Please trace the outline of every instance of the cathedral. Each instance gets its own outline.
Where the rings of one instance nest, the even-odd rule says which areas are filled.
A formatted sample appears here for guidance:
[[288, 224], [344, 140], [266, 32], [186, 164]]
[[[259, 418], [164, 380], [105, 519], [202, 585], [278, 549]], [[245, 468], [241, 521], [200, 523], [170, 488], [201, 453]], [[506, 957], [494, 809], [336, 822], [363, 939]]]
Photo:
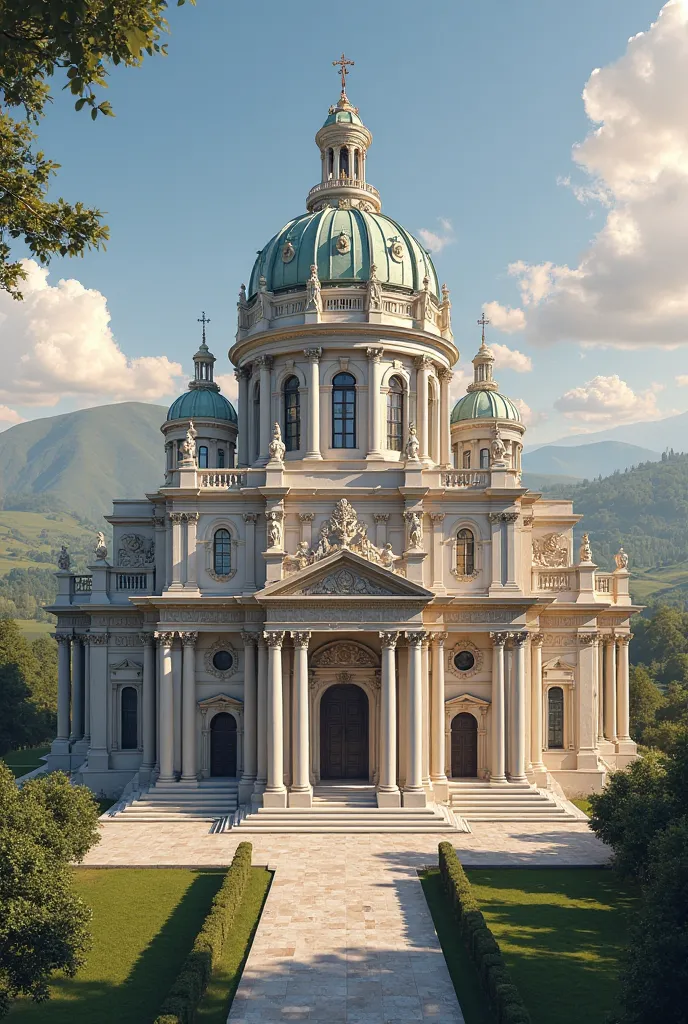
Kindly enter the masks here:
[[75, 574], [62, 552], [54, 612], [59, 653], [57, 734], [47, 761], [104, 795], [146, 792], [184, 807], [201, 806], [208, 793], [228, 793], [244, 814], [307, 812], [321, 787], [366, 792], [379, 809], [463, 808], [465, 794], [553, 793], [573, 797], [601, 789], [608, 770], [628, 764], [637, 753], [629, 734], [629, 574], [623, 549], [612, 572], [597, 571], [588, 535], [574, 545], [575, 512], [570, 501], [547, 499], [521, 485], [521, 461], [525, 429], [517, 406], [499, 390], [483, 318], [469, 387], [452, 409], [450, 385], [459, 354], [452, 331], [449, 289], [440, 284], [430, 255], [413, 235], [382, 211], [381, 196], [366, 175], [372, 136], [347, 96], [342, 65], [342, 91], [316, 135], [321, 179], [307, 193], [305, 207], [262, 247], [238, 301], [236, 339], [228, 354], [239, 382], [237, 410], [219, 391], [204, 316], [189, 389], [172, 403], [162, 428], [160, 486], [137, 500], [113, 500], [111, 550], [101, 533], [88, 574]]

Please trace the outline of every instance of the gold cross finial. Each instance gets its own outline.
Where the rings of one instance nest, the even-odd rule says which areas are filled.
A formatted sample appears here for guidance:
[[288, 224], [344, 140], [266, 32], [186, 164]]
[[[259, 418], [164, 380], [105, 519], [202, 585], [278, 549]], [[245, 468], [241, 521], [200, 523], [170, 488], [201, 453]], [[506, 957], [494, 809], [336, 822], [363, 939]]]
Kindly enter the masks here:
[[484, 312], [481, 317], [477, 322], [478, 324], [482, 326], [482, 345], [485, 346], [485, 326], [491, 322], [490, 319], [486, 318], [485, 319]]
[[355, 65], [355, 62], [346, 58], [344, 52], [339, 59], [332, 62], [333, 66], [340, 66], [341, 82], [341, 93], [343, 97], [346, 95], [346, 77], [349, 73], [348, 68]]

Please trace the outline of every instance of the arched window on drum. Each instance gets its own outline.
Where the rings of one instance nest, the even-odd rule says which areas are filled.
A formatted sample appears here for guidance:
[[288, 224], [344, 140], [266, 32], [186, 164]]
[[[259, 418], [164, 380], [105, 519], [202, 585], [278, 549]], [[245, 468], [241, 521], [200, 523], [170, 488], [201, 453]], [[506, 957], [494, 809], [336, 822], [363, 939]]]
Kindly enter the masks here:
[[345, 372], [340, 372], [333, 377], [332, 398], [332, 448], [337, 449], [352, 449], [356, 447], [356, 381], [352, 374]]
[[475, 542], [473, 532], [466, 528], [462, 528], [457, 532], [456, 551], [456, 571], [458, 576], [469, 576], [473, 574], [475, 569]]
[[284, 442], [287, 451], [298, 451], [300, 447], [300, 404], [299, 379], [293, 374], [285, 382], [283, 387], [284, 413]]
[[389, 383], [389, 389], [387, 397], [387, 446], [389, 450], [401, 452], [403, 443], [403, 410], [404, 388], [401, 379], [397, 376], [393, 376]]
[[223, 528], [217, 530], [214, 535], [213, 542], [213, 563], [214, 571], [217, 576], [226, 576], [230, 574], [231, 570], [231, 539], [229, 531]]

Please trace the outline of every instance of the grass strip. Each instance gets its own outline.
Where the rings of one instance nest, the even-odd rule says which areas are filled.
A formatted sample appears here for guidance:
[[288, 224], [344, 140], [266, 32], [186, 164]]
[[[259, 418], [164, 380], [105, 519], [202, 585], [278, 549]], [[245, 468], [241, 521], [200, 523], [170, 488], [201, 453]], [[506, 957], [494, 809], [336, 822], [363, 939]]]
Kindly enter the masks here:
[[251, 872], [244, 898], [233, 923], [232, 931], [226, 939], [221, 958], [213, 971], [209, 985], [196, 1013], [196, 1021], [206, 1024], [225, 1024], [235, 994], [244, 968], [271, 884], [272, 873], [265, 869], [254, 867]]
[[49, 746], [44, 745], [39, 747], [19, 749], [7, 752], [1, 759], [8, 765], [16, 779], [30, 772], [39, 767], [43, 764], [41, 757], [46, 755], [51, 751]]
[[496, 1024], [487, 999], [482, 989], [478, 975], [458, 929], [454, 913], [443, 886], [439, 870], [431, 869], [420, 873], [421, 883], [454, 987], [466, 1024]]
[[571, 801], [574, 805], [585, 813], [589, 817], [591, 816], [592, 810], [590, 802], [588, 798], [573, 798]]

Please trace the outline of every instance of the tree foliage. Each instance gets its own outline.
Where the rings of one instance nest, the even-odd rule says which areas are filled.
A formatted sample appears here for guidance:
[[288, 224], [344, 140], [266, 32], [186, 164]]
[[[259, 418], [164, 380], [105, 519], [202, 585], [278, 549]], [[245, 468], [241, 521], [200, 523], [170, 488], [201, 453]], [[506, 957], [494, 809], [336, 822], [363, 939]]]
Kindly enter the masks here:
[[657, 606], [648, 617], [640, 617], [634, 624], [634, 637], [631, 647], [630, 709], [632, 736], [642, 745], [670, 752], [684, 731], [688, 728], [688, 613], [672, 607]]
[[[35, 148], [36, 135], [31, 126], [44, 115], [55, 78], [75, 97], [75, 110], [90, 110], [93, 120], [99, 115], [114, 116], [109, 102], [101, 99], [99, 90], [107, 87], [107, 79], [111, 66], [139, 66], [147, 55], [166, 52], [160, 40], [168, 28], [165, 16], [167, 0], [0, 0], [0, 287], [21, 299], [20, 282], [25, 276], [21, 263], [12, 259], [12, 242], [20, 238], [33, 256], [45, 265], [53, 255], [82, 255], [86, 249], [101, 247], [109, 236], [100, 211], [60, 199], [47, 201], [48, 187], [59, 166]], [[10, 117], [6, 110], [20, 110], [24, 119]]]
[[86, 852], [98, 839], [97, 823], [98, 809], [96, 801], [85, 787], [73, 787], [64, 773], [58, 773], [31, 781], [19, 790], [10, 771], [0, 763], [0, 1016], [6, 1015], [15, 997], [22, 994], [41, 1002], [49, 996], [48, 984], [56, 970], [72, 976], [83, 962], [88, 945], [89, 910], [72, 890], [69, 861], [82, 859]]
[[57, 653], [55, 641], [49, 637], [42, 637], [30, 642], [22, 635], [16, 622], [7, 618], [0, 618], [0, 756], [13, 748], [38, 744], [54, 735], [57, 698]]

